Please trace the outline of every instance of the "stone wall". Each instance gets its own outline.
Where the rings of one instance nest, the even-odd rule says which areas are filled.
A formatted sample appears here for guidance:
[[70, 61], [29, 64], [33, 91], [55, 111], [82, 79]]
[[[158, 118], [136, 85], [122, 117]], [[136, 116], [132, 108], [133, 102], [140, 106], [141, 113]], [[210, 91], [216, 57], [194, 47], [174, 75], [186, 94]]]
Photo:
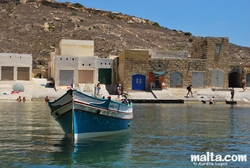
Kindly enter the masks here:
[[170, 74], [173, 72], [178, 72], [182, 74], [183, 86], [186, 86], [192, 83], [192, 72], [197, 71], [207, 72], [206, 71], [206, 67], [207, 69], [206, 63], [207, 65], [207, 60], [201, 59], [172, 59], [166, 58], [164, 59], [151, 59], [150, 63], [150, 71], [165, 71], [169, 72], [164, 76], [164, 82], [168, 88], [169, 85], [170, 87]]
[[119, 83], [123, 84], [122, 85], [122, 89], [125, 91], [132, 90], [132, 76], [136, 74], [141, 74], [146, 76], [146, 80], [147, 78], [150, 67], [149, 64], [149, 52], [146, 50], [126, 50], [119, 54]]
[[[220, 70], [224, 72], [224, 87], [227, 87], [228, 81], [228, 76], [230, 69], [229, 64], [229, 47], [228, 38], [222, 38], [206, 37], [206, 38], [195, 41], [192, 43], [191, 52], [191, 58], [195, 58], [206, 59], [207, 61], [205, 72], [205, 86], [208, 87], [211, 85], [211, 75], [213, 70]], [[216, 44], [221, 45], [221, 49], [219, 53], [216, 53]]]
[[[135, 50], [131, 50], [125, 51], [120, 54], [119, 61], [119, 72], [120, 80], [124, 86], [124, 90], [132, 90], [132, 75], [137, 74], [141, 74], [146, 76], [146, 85], [148, 90], [149, 83], [150, 73], [154, 71], [158, 72], [165, 71], [169, 72], [164, 76], [164, 82], [169, 88], [171, 80], [171, 73], [175, 73], [181, 74], [181, 79], [182, 87], [186, 87], [186, 86], [195, 82], [195, 74], [201, 75], [203, 79], [202, 86], [198, 84], [198, 87], [211, 87], [216, 83], [220, 83], [212, 87], [228, 88], [231, 80], [235, 84], [239, 86], [239, 81], [249, 73], [249, 69], [239, 64], [231, 64], [229, 57], [229, 45], [228, 38], [218, 37], [220, 38], [212, 37], [206, 37], [192, 42], [192, 46], [189, 53], [185, 52], [181, 52], [175, 53], [167, 51]], [[234, 77], [230, 77], [230, 73], [238, 72], [232, 76]], [[220, 73], [220, 75], [217, 76], [216, 77], [216, 73]]]

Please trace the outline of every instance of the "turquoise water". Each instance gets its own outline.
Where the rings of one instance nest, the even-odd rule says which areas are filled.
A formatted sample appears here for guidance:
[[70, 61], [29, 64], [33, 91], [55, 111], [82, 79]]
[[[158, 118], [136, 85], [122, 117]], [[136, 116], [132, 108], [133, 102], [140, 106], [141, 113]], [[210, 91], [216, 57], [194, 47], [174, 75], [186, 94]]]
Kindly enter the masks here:
[[50, 115], [49, 108], [45, 102], [34, 101], [22, 103], [14, 102], [0, 102], [0, 167], [96, 167], [204, 167], [194, 165], [190, 158], [192, 154], [206, 154], [206, 152], [211, 152], [222, 155], [230, 155], [243, 154], [247, 155], [248, 162], [226, 162], [226, 167], [250, 167], [250, 105], [235, 105], [217, 104], [213, 105], [203, 104], [134, 104], [134, 117], [131, 129], [127, 132], [119, 135], [86, 140], [74, 146], [73, 145], [70, 137], [65, 136], [59, 125]]

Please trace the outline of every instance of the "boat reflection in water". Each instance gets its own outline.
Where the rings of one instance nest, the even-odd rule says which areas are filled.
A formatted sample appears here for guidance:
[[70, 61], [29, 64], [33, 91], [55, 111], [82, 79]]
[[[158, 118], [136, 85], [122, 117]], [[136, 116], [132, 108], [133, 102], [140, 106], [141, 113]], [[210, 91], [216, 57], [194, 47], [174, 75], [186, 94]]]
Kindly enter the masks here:
[[[119, 161], [126, 159], [126, 153], [129, 152], [128, 146], [129, 142], [130, 132], [128, 131], [123, 133], [108, 136], [92, 138], [82, 140], [77, 143], [73, 142], [70, 136], [65, 136], [57, 145], [53, 145], [59, 149], [53, 153], [53, 159], [58, 165], [69, 165], [69, 158], [71, 158], [71, 166], [98, 166], [108, 165], [112, 166], [114, 164], [119, 164]], [[59, 164], [58, 161], [60, 160], [54, 160], [59, 157], [61, 158]]]
[[121, 133], [123, 134], [109, 136], [98, 138], [84, 140], [76, 144], [76, 145], [72, 154], [72, 159], [75, 165], [91, 165], [93, 166], [104, 165], [104, 163], [108, 165], [113, 165], [115, 161], [116, 162], [119, 162], [119, 160], [124, 159], [127, 151], [126, 148], [129, 143], [129, 132], [125, 133]]

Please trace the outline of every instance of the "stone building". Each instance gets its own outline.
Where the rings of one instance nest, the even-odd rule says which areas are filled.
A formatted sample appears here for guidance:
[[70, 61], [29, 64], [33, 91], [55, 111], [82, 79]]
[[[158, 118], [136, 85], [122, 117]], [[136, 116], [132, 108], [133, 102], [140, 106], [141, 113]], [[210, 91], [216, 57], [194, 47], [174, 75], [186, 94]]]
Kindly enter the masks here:
[[123, 90], [145, 90], [146, 88], [146, 83], [148, 83], [148, 79], [147, 77], [150, 70], [149, 57], [149, 51], [145, 50], [128, 50], [121, 52], [119, 55], [119, 64], [118, 69], [119, 77], [118, 82], [123, 85]]
[[0, 53], [0, 80], [4, 81], [8, 80], [12, 80], [14, 81], [19, 80], [30, 81], [32, 78], [32, 55], [28, 54], [23, 54], [5, 53]]
[[240, 87], [242, 79], [245, 78], [249, 81], [250, 77], [249, 71], [244, 71], [244, 67], [237, 65], [231, 65], [229, 57], [229, 45], [228, 38], [221, 38], [207, 37], [192, 42], [192, 46], [190, 51], [166, 51], [158, 50], [160, 51], [144, 50], [126, 50], [119, 55], [119, 79], [122, 84], [125, 91], [134, 90], [144, 90], [149, 89], [149, 85], [153, 82], [156, 88], [161, 89], [165, 87], [185, 87], [191, 84], [197, 88], [210, 87], [217, 88]]
[[88, 40], [68, 40], [62, 39], [59, 44], [59, 48], [54, 50], [56, 51], [51, 53], [51, 60], [48, 67], [48, 77], [54, 79], [56, 86], [70, 86], [73, 82], [79, 84], [95, 84], [99, 81], [102, 84], [111, 84], [113, 79], [112, 80], [113, 74], [113, 61], [116, 57], [103, 58], [99, 58], [96, 56], [94, 56], [94, 41]]

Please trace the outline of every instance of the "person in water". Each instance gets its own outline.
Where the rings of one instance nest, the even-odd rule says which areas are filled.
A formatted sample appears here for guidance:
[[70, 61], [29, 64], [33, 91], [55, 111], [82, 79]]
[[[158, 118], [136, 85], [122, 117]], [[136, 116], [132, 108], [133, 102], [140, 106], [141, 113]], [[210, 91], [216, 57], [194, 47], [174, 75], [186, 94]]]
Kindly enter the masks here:
[[45, 102], [49, 102], [50, 100], [50, 99], [47, 95], [45, 98]]
[[20, 95], [16, 100], [16, 101], [21, 102], [22, 100]]
[[209, 102], [209, 104], [215, 104], [215, 100], [213, 95]]

